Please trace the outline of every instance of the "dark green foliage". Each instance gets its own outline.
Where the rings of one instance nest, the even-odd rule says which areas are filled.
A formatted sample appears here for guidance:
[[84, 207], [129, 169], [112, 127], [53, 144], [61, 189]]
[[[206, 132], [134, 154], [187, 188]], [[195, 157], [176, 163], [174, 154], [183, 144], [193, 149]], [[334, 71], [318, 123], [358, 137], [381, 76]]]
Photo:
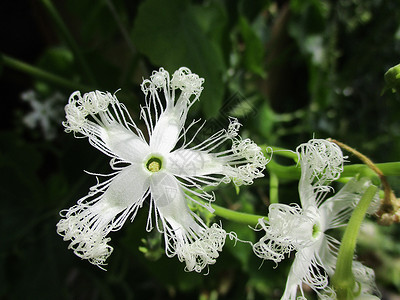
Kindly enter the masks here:
[[[133, 41], [137, 48], [141, 52], [155, 65], [164, 66], [169, 72], [173, 72], [181, 66], [187, 66], [194, 72], [206, 79], [204, 86], [205, 89], [202, 95], [202, 101], [208, 104], [203, 106], [203, 111], [207, 117], [214, 117], [221, 107], [224, 92], [223, 88], [223, 76], [226, 71], [220, 48], [216, 41], [209, 37], [207, 35], [197, 21], [205, 13], [200, 10], [196, 10], [196, 6], [189, 5], [188, 1], [174, 1], [170, 2], [159, 0], [145, 1], [139, 8], [138, 14], [133, 29]], [[224, 26], [223, 19], [219, 19], [217, 24], [215, 21], [213, 25]], [[211, 12], [218, 7], [211, 7]], [[172, 51], [164, 51], [169, 48]], [[203, 28], [208, 25], [206, 23]]]

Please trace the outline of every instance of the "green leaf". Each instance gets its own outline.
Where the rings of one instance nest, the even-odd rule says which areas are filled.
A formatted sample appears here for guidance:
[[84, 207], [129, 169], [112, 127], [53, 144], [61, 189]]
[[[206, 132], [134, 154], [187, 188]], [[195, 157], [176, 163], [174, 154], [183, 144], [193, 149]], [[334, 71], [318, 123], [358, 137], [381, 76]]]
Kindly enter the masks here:
[[[241, 262], [241, 265], [244, 270], [248, 270], [250, 266], [250, 260], [254, 254], [253, 254], [251, 250], [251, 246], [247, 243], [243, 243], [239, 241], [228, 241], [229, 239], [227, 236], [227, 241], [225, 245], [224, 250], [229, 251], [237, 260]], [[234, 232], [241, 241], [246, 241], [255, 242], [255, 233], [252, 229], [237, 223], [229, 222], [224, 222], [224, 229], [228, 232]]]
[[225, 68], [220, 49], [217, 46], [206, 34], [199, 25], [194, 17], [191, 7], [187, 1], [181, 0], [171, 2], [159, 0], [148, 0], [139, 7], [138, 13], [133, 30], [133, 41], [138, 50], [146, 56], [155, 65], [162, 66], [170, 72], [173, 72], [180, 67], [185, 66], [205, 79], [204, 88], [200, 102], [203, 111], [208, 118], [216, 116], [221, 106], [224, 93], [222, 77], [225, 72]]
[[263, 77], [267, 76], [266, 75], [263, 67], [264, 55], [264, 48], [260, 39], [255, 32], [251, 26], [248, 22], [246, 18], [240, 16], [239, 23], [240, 30], [243, 38], [245, 47], [244, 54], [243, 58], [245, 67], [251, 71]]
[[274, 130], [274, 126], [277, 121], [277, 118], [274, 112], [270, 106], [267, 102], [264, 102], [259, 109], [258, 113], [256, 117], [257, 122], [259, 129], [259, 131], [266, 139], [267, 137], [270, 143], [274, 143], [275, 139], [277, 138], [276, 135], [276, 130]]
[[[117, 25], [106, 5], [106, 1], [69, 0], [65, 3], [67, 10], [80, 20], [79, 27], [79, 36], [83, 42], [81, 42], [81, 46], [90, 45], [90, 42], [95, 42], [97, 47], [96, 48], [110, 40], [117, 30]], [[121, 1], [114, 1], [113, 2], [115, 6], [119, 6]], [[119, 10], [119, 14], [124, 10]]]
[[55, 47], [53, 48], [47, 48], [43, 55], [39, 58], [37, 66], [55, 74], [69, 78], [72, 76], [75, 71], [74, 68], [74, 58], [73, 53], [69, 50], [65, 48], [61, 47]]
[[214, 1], [202, 6], [198, 5], [191, 5], [189, 8], [190, 12], [199, 26], [200, 26], [203, 32], [214, 42], [220, 45], [225, 42], [229, 40], [227, 32], [227, 26], [228, 18], [227, 13], [224, 8], [222, 4], [217, 1]]
[[384, 91], [389, 90], [393, 90], [391, 91], [395, 92], [400, 90], [400, 64], [397, 65], [392, 67], [385, 73], [384, 77], [386, 84], [384, 88]]

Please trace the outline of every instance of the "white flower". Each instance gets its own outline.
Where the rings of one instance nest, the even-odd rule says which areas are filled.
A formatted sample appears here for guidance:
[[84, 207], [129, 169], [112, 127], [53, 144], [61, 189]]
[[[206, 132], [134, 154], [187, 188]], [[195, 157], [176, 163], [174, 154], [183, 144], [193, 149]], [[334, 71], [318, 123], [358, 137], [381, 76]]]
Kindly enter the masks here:
[[63, 116], [60, 113], [60, 109], [64, 100], [64, 95], [58, 92], [54, 93], [49, 97], [45, 99], [39, 100], [36, 92], [32, 90], [29, 90], [21, 94], [21, 99], [27, 102], [31, 105], [32, 111], [25, 115], [23, 119], [23, 123], [28, 127], [32, 129], [36, 127], [41, 127], [43, 133], [45, 138], [49, 140], [53, 139], [56, 135], [56, 128], [55, 124], [59, 123]]
[[[370, 268], [365, 266], [361, 263], [357, 261], [353, 261], [352, 270], [353, 274], [355, 278], [356, 286], [357, 289], [356, 294], [359, 293], [355, 298], [357, 300], [380, 299], [380, 293], [376, 285], [375, 280], [375, 275], [374, 270]], [[377, 296], [371, 294], [373, 294], [379, 295]]]
[[265, 232], [265, 236], [260, 239], [253, 247], [255, 254], [264, 259], [270, 259], [277, 263], [284, 259], [286, 254], [292, 251], [296, 251], [295, 258], [290, 270], [282, 299], [296, 299], [298, 289], [304, 298], [302, 284], [305, 283], [318, 293], [324, 289], [328, 289], [328, 276], [333, 275], [339, 246], [339, 242], [325, 233], [327, 230], [343, 226], [348, 218], [355, 202], [359, 201], [370, 183], [369, 181], [352, 179], [334, 196], [324, 201], [326, 194], [332, 189], [327, 185], [332, 181], [339, 178], [343, 168], [343, 154], [337, 145], [325, 140], [314, 139], [296, 148], [300, 158], [301, 176], [299, 183], [299, 192], [301, 205], [270, 204], [269, 208], [268, 221], [260, 219], [259, 224]]
[[[57, 230], [66, 240], [70, 240], [70, 246], [79, 257], [87, 259], [95, 265], [102, 266], [113, 250], [107, 237], [110, 232], [120, 229], [129, 217], [132, 221], [147, 197], [149, 199], [150, 207], [147, 225], [148, 232], [155, 226], [164, 234], [166, 255], [170, 257], [177, 255], [179, 260], [186, 263], [186, 270], [200, 272], [208, 265], [214, 263], [225, 242], [226, 233], [217, 223], [208, 228], [201, 218], [190, 210], [188, 204], [192, 201], [205, 207], [212, 212], [209, 202], [214, 199], [214, 195], [206, 192], [204, 187], [232, 181], [237, 185], [252, 183], [254, 178], [261, 177], [267, 161], [258, 146], [248, 139], [243, 140], [238, 136], [239, 122], [231, 117], [228, 129], [219, 131], [206, 140], [195, 146], [189, 148], [200, 129], [196, 131], [191, 139], [187, 139], [187, 132], [197, 122], [193, 121], [189, 126], [185, 127], [185, 123], [189, 109], [200, 96], [204, 80], [186, 68], [181, 68], [174, 73], [171, 80], [168, 72], [161, 68], [142, 83], [141, 87], [146, 97], [146, 105], [141, 108], [141, 117], [146, 125], [148, 140], [129, 115], [125, 107], [114, 95], [97, 91], [82, 95], [78, 91], [72, 94], [65, 109], [67, 121], [63, 123], [67, 132], [72, 132], [77, 136], [88, 137], [90, 144], [112, 158], [110, 164], [114, 171], [107, 180], [92, 187], [88, 195], [79, 200], [78, 204], [62, 212], [63, 219], [57, 224]], [[232, 143], [231, 149], [216, 151], [223, 143], [228, 141]]]
[[[376, 285], [375, 280], [375, 275], [374, 271], [370, 268], [365, 266], [361, 263], [357, 261], [352, 261], [352, 272], [354, 276], [355, 283], [354, 292], [354, 300], [373, 300], [380, 299], [380, 293]], [[336, 300], [337, 296], [334, 290], [330, 289], [325, 293], [321, 294], [321, 299], [326, 300]]]

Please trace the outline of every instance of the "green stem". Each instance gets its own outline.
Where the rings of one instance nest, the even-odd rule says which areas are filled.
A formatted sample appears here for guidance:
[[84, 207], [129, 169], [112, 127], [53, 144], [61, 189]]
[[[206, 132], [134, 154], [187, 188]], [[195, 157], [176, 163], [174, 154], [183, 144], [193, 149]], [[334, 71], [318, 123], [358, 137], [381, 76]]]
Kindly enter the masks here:
[[59, 76], [26, 63], [11, 57], [3, 54], [1, 57], [2, 61], [6, 66], [31, 75], [34, 77], [53, 83], [59, 86], [73, 90], [89, 91], [94, 89], [65, 79]]
[[300, 177], [301, 173], [301, 169], [295, 165], [291, 166], [285, 166], [281, 165], [273, 160], [272, 160], [267, 164], [267, 168], [271, 173], [275, 173], [276, 176], [281, 180], [298, 180]]
[[[272, 153], [274, 155], [276, 155], [293, 159], [296, 163], [298, 160], [298, 155], [294, 152], [290, 150], [283, 148], [274, 146], [270, 146], [262, 145], [260, 146], [263, 151], [264, 154], [268, 154], [266, 153], [267, 148], [272, 149]], [[268, 153], [269, 156], [271, 153]]]
[[58, 28], [63, 38], [73, 52], [75, 57], [82, 68], [82, 70], [89, 81], [93, 85], [97, 85], [95, 78], [88, 65], [81, 51], [64, 22], [57, 10], [52, 3], [51, 0], [41, 0], [41, 1], [51, 17]]
[[[267, 164], [267, 168], [278, 176], [280, 180], [297, 180], [300, 178], [301, 172], [300, 168], [295, 165], [289, 166], [285, 166], [281, 165], [273, 160], [272, 160]], [[379, 183], [379, 179], [375, 172], [367, 166], [363, 164], [344, 165], [344, 169], [340, 177], [353, 177], [360, 174], [373, 180], [373, 183], [377, 184]], [[387, 163], [381, 163], [375, 164], [382, 172], [386, 176], [400, 176], [400, 162], [389, 162]]]
[[[277, 176], [281, 179], [287, 179], [292, 180], [299, 179], [301, 174], [300, 170], [296, 165], [290, 166], [284, 166], [272, 160], [267, 166], [271, 170], [276, 171]], [[372, 170], [365, 164], [353, 164], [344, 166], [344, 170], [341, 175], [341, 177], [352, 177], [358, 174], [374, 179], [377, 178], [376, 173]], [[386, 176], [400, 176], [400, 162], [389, 162], [385, 163], [379, 163], [374, 165]], [[298, 157], [295, 152], [279, 147], [271, 146], [270, 147], [273, 151], [273, 155], [276, 155], [293, 159], [297, 164]], [[261, 145], [264, 155], [267, 155], [267, 147], [266, 145]], [[271, 156], [269, 152], [267, 156]]]
[[278, 203], [279, 201], [279, 178], [274, 172], [270, 172], [270, 193], [269, 191], [270, 199], [270, 203]]
[[122, 36], [126, 43], [132, 55], [133, 56], [129, 57], [125, 63], [125, 67], [121, 70], [121, 74], [120, 78], [118, 82], [121, 87], [125, 86], [131, 75], [133, 70], [136, 68], [139, 58], [136, 50], [128, 31], [121, 18], [115, 6], [111, 0], [104, 0], [112, 16], [117, 24]]
[[377, 191], [377, 187], [371, 184], [367, 189], [355, 209], [348, 223], [347, 227], [343, 236], [338, 255], [335, 272], [332, 278], [332, 283], [337, 295], [337, 299], [342, 300], [354, 298], [353, 294], [354, 290], [355, 282], [354, 276], [352, 272], [352, 266], [354, 254], [358, 233], [362, 222], [373, 198]]
[[118, 26], [119, 29], [129, 49], [134, 56], [136, 54], [136, 50], [131, 39], [128, 31], [124, 25], [112, 1], [113, 0], [105, 0], [106, 3], [110, 12]]
[[212, 208], [215, 210], [214, 214], [225, 219], [236, 222], [249, 225], [253, 227], [257, 225], [259, 219], [262, 218], [267, 219], [267, 217], [265, 216], [257, 215], [246, 213], [231, 210], [220, 206], [215, 204], [211, 204]]

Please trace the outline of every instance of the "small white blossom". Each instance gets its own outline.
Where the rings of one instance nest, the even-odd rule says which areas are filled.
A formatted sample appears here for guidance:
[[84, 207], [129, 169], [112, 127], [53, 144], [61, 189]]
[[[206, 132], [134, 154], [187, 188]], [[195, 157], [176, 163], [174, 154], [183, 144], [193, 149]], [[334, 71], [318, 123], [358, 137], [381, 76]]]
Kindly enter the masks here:
[[375, 280], [375, 275], [374, 270], [370, 268], [365, 266], [361, 263], [357, 261], [353, 261], [352, 270], [353, 274], [355, 278], [356, 288], [359, 294], [355, 298], [355, 300], [380, 299], [380, 293], [376, 285]]
[[29, 103], [32, 109], [32, 111], [25, 115], [22, 121], [28, 128], [33, 129], [40, 126], [46, 140], [52, 140], [56, 135], [56, 124], [60, 124], [59, 123], [62, 118], [62, 115], [60, 113], [60, 109], [63, 105], [64, 97], [61, 93], [57, 92], [53, 94], [49, 97], [45, 99], [39, 99], [39, 98], [36, 92], [32, 90], [29, 90], [21, 94], [21, 99]]
[[[365, 266], [361, 263], [357, 261], [352, 261], [352, 271], [354, 278], [355, 282], [354, 293], [354, 300], [372, 300], [381, 299], [380, 296], [381, 296], [375, 282], [375, 275], [374, 271], [370, 268]], [[337, 295], [333, 289], [329, 289], [319, 296], [324, 300], [337, 300]]]
[[[185, 127], [188, 110], [199, 98], [204, 80], [186, 68], [181, 68], [174, 73], [171, 80], [168, 72], [161, 68], [152, 73], [151, 77], [143, 81], [141, 88], [146, 97], [146, 105], [141, 108], [141, 116], [147, 129], [148, 140], [130, 116], [125, 107], [114, 95], [97, 91], [88, 93], [81, 96], [80, 92], [73, 92], [65, 109], [67, 119], [63, 124], [68, 132], [72, 132], [77, 136], [87, 137], [91, 145], [95, 147], [111, 158], [110, 165], [115, 172], [107, 176], [107, 180], [92, 187], [88, 195], [79, 200], [77, 204], [61, 213], [62, 218], [57, 225], [58, 233], [68, 240], [76, 255], [101, 267], [114, 249], [108, 244], [110, 231], [119, 230], [128, 218], [133, 220], [147, 197], [150, 205], [147, 227], [148, 232], [155, 226], [164, 235], [166, 255], [170, 257], [177, 256], [179, 260], [186, 263], [186, 270], [200, 272], [210, 264], [214, 264], [225, 242], [226, 232], [217, 224], [208, 227], [201, 218], [189, 209], [188, 203], [195, 202], [214, 212], [209, 203], [214, 200], [214, 195], [206, 192], [204, 187], [232, 181], [237, 185], [252, 183], [255, 178], [263, 176], [262, 172], [267, 162], [259, 147], [249, 139], [242, 140], [238, 135], [240, 125], [237, 119], [231, 118], [228, 130], [221, 130], [197, 145], [191, 146], [201, 128], [188, 140], [187, 133], [196, 121]], [[217, 151], [224, 142], [230, 142], [232, 146], [226, 150]]]
[[268, 221], [264, 219], [259, 220], [260, 227], [265, 231], [265, 235], [253, 247], [255, 254], [261, 258], [272, 260], [277, 263], [284, 259], [286, 254], [292, 251], [297, 251], [289, 273], [284, 293], [281, 299], [295, 300], [299, 289], [303, 300], [304, 294], [302, 288], [303, 283], [309, 286], [318, 293], [328, 289], [328, 276], [333, 276], [340, 242], [325, 233], [329, 230], [345, 225], [345, 221], [348, 219], [355, 202], [358, 203], [370, 183], [369, 181], [352, 179], [335, 195], [324, 201], [327, 193], [332, 189], [328, 184], [332, 181], [339, 178], [343, 168], [343, 154], [337, 145], [322, 139], [312, 139], [307, 143], [300, 145], [297, 150], [301, 167], [301, 177], [299, 183], [299, 191], [301, 207], [299, 205], [271, 204], [269, 208]]

